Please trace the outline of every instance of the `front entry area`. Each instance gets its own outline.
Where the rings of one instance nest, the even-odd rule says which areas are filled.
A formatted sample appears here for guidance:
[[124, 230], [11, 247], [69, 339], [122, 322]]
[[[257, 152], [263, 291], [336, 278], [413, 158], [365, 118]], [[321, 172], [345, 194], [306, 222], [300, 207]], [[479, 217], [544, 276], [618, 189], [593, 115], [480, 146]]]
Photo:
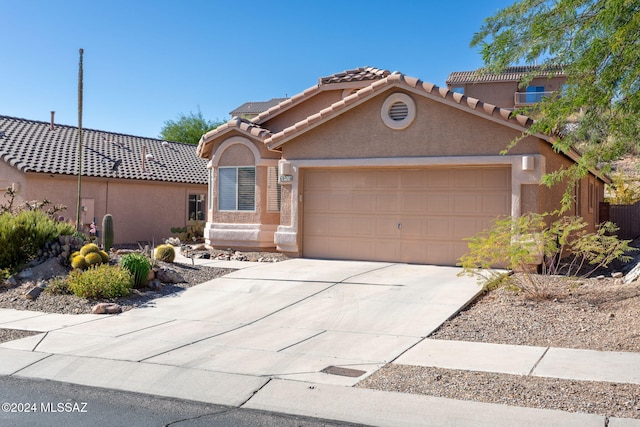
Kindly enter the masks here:
[[467, 251], [467, 242], [462, 239], [472, 236], [488, 226], [498, 216], [511, 215], [511, 168], [507, 166], [446, 166], [448, 167], [406, 168], [304, 169], [302, 208], [303, 235], [302, 246], [303, 257], [314, 258], [365, 260], [445, 265], [455, 265], [459, 257]]

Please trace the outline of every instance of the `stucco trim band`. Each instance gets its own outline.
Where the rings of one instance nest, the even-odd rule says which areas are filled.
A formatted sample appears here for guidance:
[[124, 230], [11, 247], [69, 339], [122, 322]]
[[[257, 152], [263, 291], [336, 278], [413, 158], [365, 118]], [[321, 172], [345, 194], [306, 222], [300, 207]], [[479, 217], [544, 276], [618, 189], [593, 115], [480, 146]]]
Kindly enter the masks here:
[[206, 244], [215, 247], [222, 247], [263, 248], [274, 248], [274, 236], [277, 226], [276, 224], [245, 224], [223, 223], [207, 223], [204, 232]]

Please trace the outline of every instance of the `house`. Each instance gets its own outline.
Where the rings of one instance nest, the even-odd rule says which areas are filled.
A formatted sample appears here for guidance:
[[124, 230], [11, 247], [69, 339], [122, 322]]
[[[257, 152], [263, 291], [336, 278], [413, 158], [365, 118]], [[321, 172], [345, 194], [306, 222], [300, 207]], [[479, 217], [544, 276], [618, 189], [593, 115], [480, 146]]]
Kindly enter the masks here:
[[268, 101], [250, 102], [246, 102], [229, 113], [233, 117], [239, 117], [243, 119], [251, 119], [259, 114], [280, 103], [286, 100], [288, 98], [273, 98]]
[[[567, 79], [562, 68], [543, 69], [538, 66], [516, 66], [507, 68], [501, 73], [497, 74], [478, 71], [469, 71], [451, 72], [446, 81], [446, 85], [451, 91], [481, 100], [506, 109], [514, 109], [533, 105], [542, 100], [542, 98], [562, 89]], [[532, 79], [522, 88], [521, 82], [528, 77]]]
[[[94, 220], [100, 229], [102, 217], [108, 213], [114, 216], [115, 243], [160, 242], [162, 238], [171, 237], [171, 227], [183, 227], [192, 219], [204, 221], [207, 185], [206, 162], [195, 155], [196, 146], [192, 145], [89, 129], [82, 129], [82, 139], [81, 222], [87, 235], [89, 226]], [[77, 207], [78, 181], [78, 127], [55, 124], [53, 112], [49, 123], [0, 115], [0, 189], [11, 187], [18, 192], [16, 202], [47, 199], [53, 203], [68, 206], [62, 214], [75, 223]]]
[[[208, 160], [209, 184], [206, 242], [213, 247], [274, 248], [295, 256], [454, 265], [467, 248], [465, 239], [487, 227], [496, 216], [557, 210], [565, 188], [561, 185], [549, 188], [540, 184], [542, 175], [572, 165], [578, 158], [578, 152], [564, 154], [553, 151], [551, 136], [527, 136], [505, 155], [499, 154], [532, 123], [532, 119], [406, 75], [367, 66], [320, 78], [317, 84], [249, 120], [235, 118], [202, 136], [197, 149], [198, 156]], [[592, 172], [580, 182], [573, 212], [581, 215], [592, 225], [598, 224], [598, 203], [603, 197], [604, 178]]]

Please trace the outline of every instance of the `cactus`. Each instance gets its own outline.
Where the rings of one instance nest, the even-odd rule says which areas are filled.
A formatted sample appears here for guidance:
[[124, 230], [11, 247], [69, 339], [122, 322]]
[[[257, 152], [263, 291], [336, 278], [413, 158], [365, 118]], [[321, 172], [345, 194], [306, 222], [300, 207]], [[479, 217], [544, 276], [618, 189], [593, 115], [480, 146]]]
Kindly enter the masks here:
[[97, 253], [100, 254], [100, 255], [102, 259], [102, 263], [106, 263], [107, 265], [110, 261], [110, 258], [108, 253], [106, 251], [102, 250]]
[[71, 265], [74, 269], [78, 269], [82, 270], [86, 269], [88, 265], [86, 261], [84, 256], [78, 254], [78, 255], [72, 258]]
[[86, 263], [91, 266], [93, 265], [102, 264], [102, 256], [97, 252], [91, 252], [84, 256]]
[[80, 250], [81, 255], [85, 256], [90, 253], [98, 252], [100, 250], [98, 246], [96, 244], [90, 243], [89, 244], [85, 244]]
[[103, 216], [102, 225], [102, 229], [103, 237], [102, 242], [104, 251], [108, 253], [113, 246], [114, 241], [113, 218], [111, 214], [107, 214]]
[[123, 256], [121, 260], [121, 267], [125, 268], [130, 271], [133, 278], [134, 286], [135, 288], [139, 288], [145, 285], [151, 269], [151, 263], [147, 257], [138, 253], [130, 253]]
[[155, 256], [153, 257], [157, 260], [172, 263], [175, 258], [175, 250], [172, 245], [168, 244], [162, 244], [157, 247], [155, 251]]

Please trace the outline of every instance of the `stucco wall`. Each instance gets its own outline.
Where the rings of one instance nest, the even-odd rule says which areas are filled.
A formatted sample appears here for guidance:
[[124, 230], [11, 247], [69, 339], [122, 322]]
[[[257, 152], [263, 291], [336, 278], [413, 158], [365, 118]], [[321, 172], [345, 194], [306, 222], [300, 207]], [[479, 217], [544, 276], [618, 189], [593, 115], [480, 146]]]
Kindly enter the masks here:
[[[302, 135], [298, 138], [283, 145], [283, 158], [289, 159], [387, 157], [497, 155], [515, 138], [520, 135], [519, 131], [477, 116], [420, 96], [409, 94], [416, 103], [416, 119], [406, 130], [393, 130], [386, 126], [381, 119], [381, 107], [387, 96], [394, 92], [403, 92], [392, 89], [354, 108]], [[535, 139], [531, 138], [521, 142], [510, 154], [537, 153], [538, 149]]]
[[15, 168], [11, 167], [4, 162], [0, 161], [0, 204], [4, 204], [8, 201], [3, 197], [7, 188], [12, 187], [18, 191], [14, 201], [17, 204], [21, 203], [26, 200], [22, 197], [24, 192], [20, 190], [25, 188], [25, 179], [24, 174], [18, 172]]
[[[513, 108], [515, 103], [515, 92], [526, 92], [526, 87], [520, 87], [519, 82], [493, 82], [491, 83], [470, 83], [462, 85], [450, 85], [453, 87], [464, 87], [464, 94], [466, 95], [503, 108]], [[544, 86], [546, 92], [551, 92], [561, 90], [563, 85], [566, 81], [565, 77], [543, 78], [534, 78], [527, 86]]]
[[[114, 219], [114, 235], [116, 244], [131, 243], [142, 241], [161, 243], [162, 239], [172, 236], [171, 227], [182, 227], [188, 224], [188, 194], [200, 194], [206, 197], [207, 189], [206, 185], [196, 185], [126, 180], [110, 180], [82, 177], [82, 199], [93, 199], [94, 217], [99, 229], [101, 228], [102, 217], [107, 213], [112, 214]], [[69, 207], [61, 214], [75, 223], [77, 200], [77, 177], [31, 173], [26, 176], [27, 185], [23, 197], [29, 200], [41, 200], [45, 198], [56, 204], [60, 203]], [[93, 219], [88, 217], [86, 221]]]

